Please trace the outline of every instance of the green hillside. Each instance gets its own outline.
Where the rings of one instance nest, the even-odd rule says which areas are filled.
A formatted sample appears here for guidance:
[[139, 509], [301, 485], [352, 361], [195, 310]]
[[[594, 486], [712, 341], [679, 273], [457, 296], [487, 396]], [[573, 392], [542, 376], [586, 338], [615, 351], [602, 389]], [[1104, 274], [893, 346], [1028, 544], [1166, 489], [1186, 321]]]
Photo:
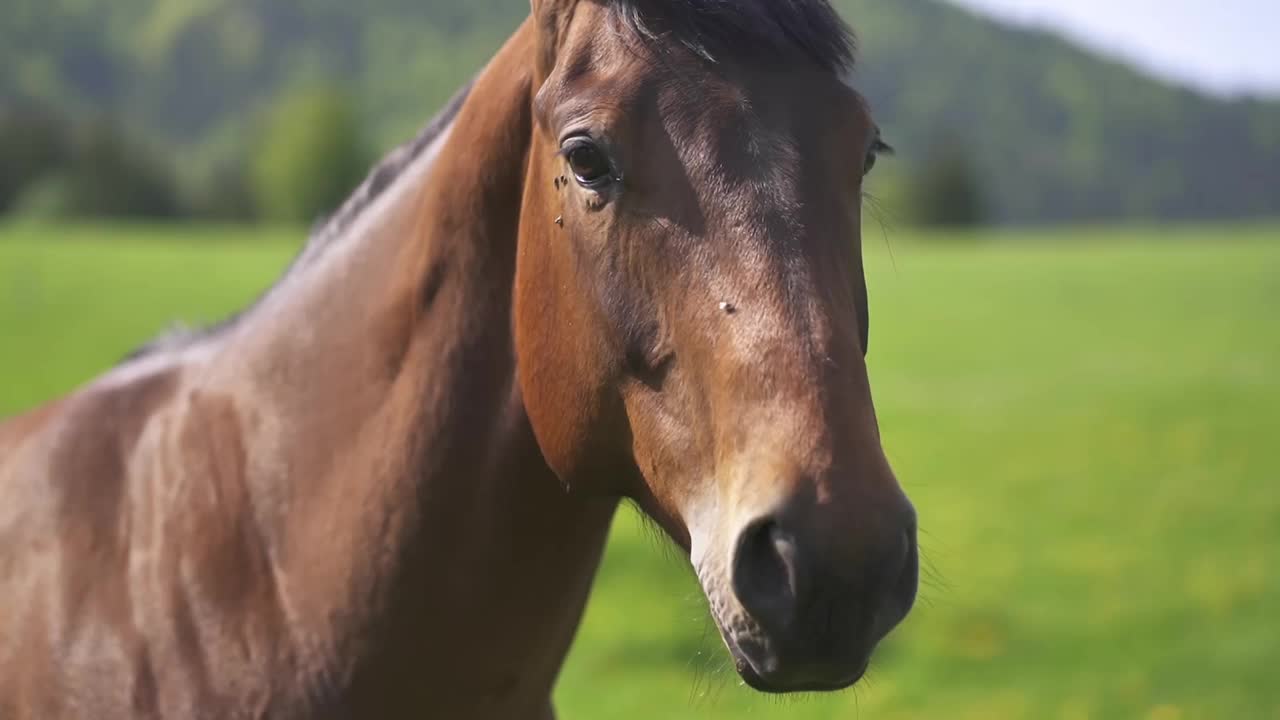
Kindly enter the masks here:
[[[982, 180], [987, 204], [998, 220], [1022, 222], [1119, 218], [1199, 218], [1280, 215], [1280, 101], [1217, 100], [1149, 78], [1046, 34], [1001, 26], [934, 0], [836, 0], [844, 15], [857, 30], [863, 54], [856, 81], [871, 97], [892, 141], [900, 148], [899, 178], [929, 164], [940, 146], [961, 147]], [[17, 0], [0, 25], [0, 103], [47, 103], [82, 118], [103, 115], [181, 157], [185, 176], [213, 165], [243, 162], [266, 108], [283, 93], [307, 85], [340, 83], [353, 89], [373, 145], [387, 149], [410, 135], [495, 49], [527, 12], [527, 0], [368, 0], [359, 4], [327, 0], [111, 0]]]

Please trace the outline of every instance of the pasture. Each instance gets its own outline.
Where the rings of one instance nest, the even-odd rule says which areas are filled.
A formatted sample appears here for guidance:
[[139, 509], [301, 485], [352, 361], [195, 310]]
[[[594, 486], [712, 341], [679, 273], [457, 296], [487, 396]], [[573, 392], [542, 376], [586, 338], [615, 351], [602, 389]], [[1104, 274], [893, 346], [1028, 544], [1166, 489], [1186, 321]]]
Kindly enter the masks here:
[[[977, 237], [925, 238], [868, 228], [865, 248], [872, 301], [871, 374], [886, 445], [901, 481], [920, 511], [927, 575], [917, 610], [881, 654], [867, 683], [841, 696], [784, 700], [760, 697], [739, 686], [708, 620], [700, 593], [682, 560], [628, 512], [621, 515], [587, 617], [556, 696], [562, 717], [599, 719], [866, 718], [1191, 720], [1224, 718], [1280, 720], [1280, 228], [1262, 225], [1043, 231], [1024, 238], [1009, 230]], [[277, 275], [301, 240], [301, 231], [151, 226], [65, 227], [0, 226], [0, 415], [16, 412], [81, 384], [173, 321], [204, 322], [245, 304]]]

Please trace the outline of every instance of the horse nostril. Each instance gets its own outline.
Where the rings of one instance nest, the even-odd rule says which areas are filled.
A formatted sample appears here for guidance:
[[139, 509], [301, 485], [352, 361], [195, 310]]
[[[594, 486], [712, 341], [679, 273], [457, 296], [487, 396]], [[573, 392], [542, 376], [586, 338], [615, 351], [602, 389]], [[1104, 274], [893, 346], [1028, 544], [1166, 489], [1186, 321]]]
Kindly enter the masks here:
[[798, 551], [795, 540], [781, 529], [777, 522], [769, 517], [752, 523], [739, 537], [735, 554], [733, 573], [734, 590], [745, 609], [762, 624], [779, 630], [789, 625], [795, 613], [800, 590], [800, 579]]
[[918, 589], [919, 575], [919, 549], [914, 527], [906, 533], [906, 550], [905, 557], [892, 591], [899, 612], [903, 617], [910, 611], [914, 604]]
[[881, 640], [908, 615], [914, 605], [917, 596], [919, 577], [919, 553], [914, 524], [901, 536], [884, 568], [883, 581], [873, 632], [875, 642]]

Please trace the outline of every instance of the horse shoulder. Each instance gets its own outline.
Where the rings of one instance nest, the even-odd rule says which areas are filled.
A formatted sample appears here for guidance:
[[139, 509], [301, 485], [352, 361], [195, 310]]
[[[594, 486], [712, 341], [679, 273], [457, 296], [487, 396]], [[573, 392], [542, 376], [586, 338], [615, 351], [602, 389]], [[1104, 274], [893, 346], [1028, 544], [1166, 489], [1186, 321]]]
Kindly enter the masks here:
[[[65, 715], [67, 699], [75, 692], [64, 681], [87, 671], [98, 674], [126, 667], [136, 671], [137, 632], [132, 629], [130, 600], [126, 584], [127, 557], [126, 461], [154, 406], [167, 398], [175, 384], [172, 373], [156, 373], [125, 385], [94, 383], [61, 400], [8, 422], [0, 430], [0, 533], [0, 590], [5, 598], [5, 612], [0, 618], [0, 682], [12, 716]], [[114, 699], [104, 698], [95, 690], [80, 698], [84, 702], [103, 702], [104, 707], [116, 707]], [[133, 679], [145, 681], [142, 673], [132, 672]]]
[[13, 510], [0, 513], [0, 583], [9, 611], [0, 616], [0, 670], [1, 696], [31, 698], [11, 714], [37, 716], [76, 702], [91, 704], [99, 717], [197, 714], [217, 697], [238, 697], [252, 704], [267, 702], [266, 677], [287, 650], [280, 641], [283, 619], [276, 601], [270, 564], [245, 490], [243, 428], [231, 396], [199, 387], [177, 363], [137, 371], [117, 371], [56, 404], [0, 428], [0, 504]]

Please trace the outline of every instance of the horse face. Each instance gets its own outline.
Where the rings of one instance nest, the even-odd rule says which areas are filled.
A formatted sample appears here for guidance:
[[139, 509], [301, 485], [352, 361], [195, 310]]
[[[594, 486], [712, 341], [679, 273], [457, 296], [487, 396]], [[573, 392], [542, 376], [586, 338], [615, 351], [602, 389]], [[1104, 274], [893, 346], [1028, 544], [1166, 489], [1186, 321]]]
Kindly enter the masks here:
[[689, 553], [724, 639], [745, 681], [765, 691], [843, 689], [863, 676], [874, 646], [906, 615], [914, 599], [918, 573], [914, 511], [899, 487], [882, 451], [865, 365], [867, 302], [860, 256], [860, 188], [878, 138], [862, 100], [831, 72], [797, 59], [767, 69], [757, 62], [708, 61], [667, 37], [636, 43], [610, 3], [534, 2], [543, 30], [535, 105], [536, 131], [529, 164], [516, 292], [516, 327], [522, 394], [543, 454], [572, 490], [630, 495]]

